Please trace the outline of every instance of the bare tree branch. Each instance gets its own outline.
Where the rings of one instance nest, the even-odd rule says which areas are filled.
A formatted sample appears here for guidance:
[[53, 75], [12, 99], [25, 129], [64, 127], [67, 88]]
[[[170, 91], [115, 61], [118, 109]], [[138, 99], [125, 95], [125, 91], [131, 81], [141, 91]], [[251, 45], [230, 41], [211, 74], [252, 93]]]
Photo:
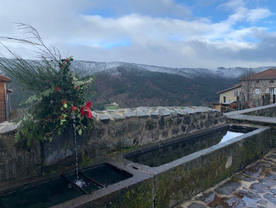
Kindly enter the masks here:
[[[21, 23], [16, 23], [19, 29], [25, 34], [30, 34], [29, 38], [5, 37], [0, 37], [0, 40], [7, 40], [16, 42], [20, 44], [33, 46], [38, 51], [33, 51], [39, 54], [40, 61], [29, 61], [24, 59], [18, 54], [7, 47], [4, 43], [0, 42], [0, 46], [4, 47], [5, 49], [12, 58], [0, 58], [0, 66], [5, 74], [10, 77], [17, 80], [21, 84], [24, 89], [34, 92], [39, 92], [43, 91], [51, 86], [51, 82], [54, 82], [51, 78], [57, 71], [54, 69], [58, 66], [61, 56], [59, 50], [55, 47], [51, 45], [48, 48], [43, 41], [37, 30], [29, 24]], [[2, 53], [0, 56], [5, 57]]]
[[[39, 58], [43, 57], [47, 59], [56, 61], [57, 63], [61, 58], [61, 56], [59, 50], [55, 47], [51, 45], [48, 47], [43, 41], [40, 35], [36, 29], [32, 26], [30, 24], [22, 23], [14, 23], [17, 24], [18, 29], [21, 30], [23, 34], [28, 34], [32, 35], [29, 37], [21, 38], [4, 36], [0, 36], [0, 39], [14, 41], [24, 45], [30, 45], [38, 49], [38, 52], [37, 52], [40, 56]], [[2, 45], [4, 45], [3, 42]]]

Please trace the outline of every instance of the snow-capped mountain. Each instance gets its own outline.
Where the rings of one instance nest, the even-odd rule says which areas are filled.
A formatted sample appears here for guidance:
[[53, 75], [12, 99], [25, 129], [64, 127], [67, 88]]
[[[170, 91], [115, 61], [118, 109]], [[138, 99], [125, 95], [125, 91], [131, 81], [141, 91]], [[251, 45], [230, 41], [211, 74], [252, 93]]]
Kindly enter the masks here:
[[[219, 67], [215, 69], [199, 68], [174, 68], [158, 66], [142, 64], [129, 63], [123, 62], [102, 62], [88, 61], [74, 60], [71, 65], [73, 70], [83, 75], [90, 74], [94, 74], [105, 71], [111, 73], [116, 74], [118, 67], [122, 67], [126, 69], [133, 69], [133, 70], [137, 69], [149, 71], [154, 72], [166, 73], [170, 74], [179, 75], [187, 78], [202, 77], [238, 78], [247, 72], [247, 71], [252, 70], [257, 73], [258, 72], [263, 71], [270, 68], [276, 68], [275, 66], [264, 66], [255, 68], [251, 68], [235, 67], [229, 68]], [[31, 59], [27, 61], [32, 61]], [[0, 70], [1, 72], [1, 67]]]
[[132, 69], [138, 68], [142, 70], [145, 70], [153, 72], [158, 72], [172, 74], [180, 75], [188, 78], [192, 78], [202, 76], [218, 77], [227, 78], [238, 78], [249, 70], [253, 69], [255, 72], [259, 72], [265, 70], [269, 68], [276, 68], [272, 66], [268, 66], [253, 68], [248, 68], [236, 67], [230, 68], [218, 67], [217, 69], [197, 68], [173, 68], [157, 66], [141, 64], [130, 63], [120, 62], [101, 62], [85, 61], [81, 61], [75, 60], [72, 64], [72, 68], [75, 70], [85, 74], [87, 73], [90, 74], [90, 73], [95, 74], [102, 71], [108, 71], [112, 70], [113, 71], [119, 67], [130, 68], [134, 68]]

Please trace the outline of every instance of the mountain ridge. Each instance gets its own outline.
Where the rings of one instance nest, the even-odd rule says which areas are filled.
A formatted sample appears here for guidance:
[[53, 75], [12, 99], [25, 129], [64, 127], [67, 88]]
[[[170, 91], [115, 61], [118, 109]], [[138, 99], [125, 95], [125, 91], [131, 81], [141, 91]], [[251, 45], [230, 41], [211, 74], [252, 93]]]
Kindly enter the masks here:
[[[218, 102], [218, 97], [217, 92], [228, 88], [239, 82], [239, 77], [244, 73], [250, 70], [250, 68], [234, 67], [236, 68], [228, 68], [218, 67], [217, 69], [191, 68], [177, 68], [163, 67], [150, 65], [121, 62], [105, 62], [83, 61], [76, 60], [72, 62], [71, 69], [78, 73], [80, 76], [95, 75], [95, 84], [90, 89], [96, 93], [93, 97], [85, 97], [93, 102], [93, 109], [104, 110], [104, 105], [114, 102], [118, 103], [121, 108], [144, 106], [193, 106], [191, 105], [211, 106], [211, 102]], [[14, 91], [11, 95], [13, 108], [18, 108], [18, 103], [27, 98], [20, 92], [20, 86], [17, 86], [16, 82], [12, 82], [11, 86]], [[257, 72], [271, 67], [259, 67], [252, 69]]]
[[188, 78], [192, 78], [200, 76], [218, 77], [225, 78], [237, 78], [241, 76], [247, 72], [253, 69], [253, 71], [258, 72], [265, 70], [269, 68], [276, 68], [275, 66], [263, 66], [254, 68], [236, 67], [229, 68], [221, 67], [216, 68], [218, 69], [198, 68], [180, 68], [166, 67], [150, 65], [122, 62], [107, 62], [85, 61], [76, 60], [72, 63], [72, 67], [77, 71], [85, 71], [94, 74], [99, 72], [108, 70], [123, 66], [124, 67], [139, 68], [154, 72], [160, 72], [169, 74], [173, 74], [183, 76]]
[[119, 104], [120, 107], [157, 106], [173, 106], [184, 105], [188, 106], [195, 105], [210, 106], [211, 102], [216, 102], [218, 98], [217, 92], [234, 84], [239, 80], [235, 79], [230, 79], [206, 76], [193, 77], [193, 79], [175, 74], [170, 74], [162, 72], [155, 72], [149, 71], [143, 68], [140, 68], [136, 65], [127, 66], [123, 65], [118, 67], [95, 73], [96, 81], [95, 90], [96, 92], [93, 98], [95, 105], [93, 106], [97, 109], [103, 109], [104, 104], [115, 102]]

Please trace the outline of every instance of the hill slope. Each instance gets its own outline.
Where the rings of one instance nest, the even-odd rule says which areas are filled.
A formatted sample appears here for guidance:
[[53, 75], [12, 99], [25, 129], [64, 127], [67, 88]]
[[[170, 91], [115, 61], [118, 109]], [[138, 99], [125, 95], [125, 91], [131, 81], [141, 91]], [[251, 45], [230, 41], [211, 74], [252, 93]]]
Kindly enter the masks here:
[[190, 79], [179, 75], [148, 71], [135, 66], [130, 67], [120, 66], [115, 68], [96, 73], [96, 84], [94, 87], [96, 92], [95, 97], [91, 99], [94, 100], [94, 108], [102, 109], [104, 104], [114, 102], [118, 103], [120, 107], [154, 106], [199, 105], [209, 105], [209, 103], [218, 101], [218, 95], [215, 93], [236, 83], [238, 79], [227, 79], [215, 77], [204, 76], [200, 76]]
[[[234, 67], [230, 68], [218, 67], [217, 69], [197, 68], [172, 68], [159, 66], [155, 66], [142, 64], [129, 63], [119, 62], [104, 62], [82, 61], [77, 60], [72, 63], [72, 68], [82, 73], [96, 73], [110, 70], [115, 69], [119, 67], [128, 68], [137, 68], [153, 72], [160, 72], [169, 74], [173, 74], [183, 76], [188, 78], [192, 78], [200, 76], [219, 77], [228, 79], [228, 78], [232, 79], [238, 78], [252, 68]], [[254, 72], [259, 72], [265, 70], [269, 68], [276, 68], [272, 66], [264, 66], [262, 67], [253, 68]]]
[[[113, 102], [118, 103], [120, 107], [154, 106], [191, 105], [201, 105], [206, 106], [213, 102], [218, 102], [218, 96], [216, 92], [230, 87], [234, 84], [238, 83], [238, 77], [249, 69], [245, 68], [226, 68], [220, 67], [215, 70], [196, 68], [192, 69], [184, 68], [172, 68], [139, 64], [116, 62], [107, 63], [105, 62], [78, 61], [72, 62], [72, 68], [82, 76], [89, 74], [94, 74], [96, 78], [96, 85], [92, 87], [95, 91], [95, 96], [91, 98], [87, 97], [87, 100], [92, 100], [94, 109], [103, 109], [104, 105]], [[25, 100], [16, 83], [12, 83], [11, 87], [14, 91], [11, 96], [12, 105], [14, 109], [18, 107], [18, 102]], [[253, 70], [260, 71], [268, 67], [260, 67]]]

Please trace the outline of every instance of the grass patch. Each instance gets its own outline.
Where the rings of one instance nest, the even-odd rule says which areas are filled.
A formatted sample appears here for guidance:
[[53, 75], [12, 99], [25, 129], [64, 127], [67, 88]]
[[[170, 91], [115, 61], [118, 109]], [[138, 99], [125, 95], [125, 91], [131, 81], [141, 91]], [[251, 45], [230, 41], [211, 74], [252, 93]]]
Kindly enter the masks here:
[[109, 110], [117, 110], [118, 108], [118, 106], [110, 105], [104, 107], [106, 108], [104, 109]]

